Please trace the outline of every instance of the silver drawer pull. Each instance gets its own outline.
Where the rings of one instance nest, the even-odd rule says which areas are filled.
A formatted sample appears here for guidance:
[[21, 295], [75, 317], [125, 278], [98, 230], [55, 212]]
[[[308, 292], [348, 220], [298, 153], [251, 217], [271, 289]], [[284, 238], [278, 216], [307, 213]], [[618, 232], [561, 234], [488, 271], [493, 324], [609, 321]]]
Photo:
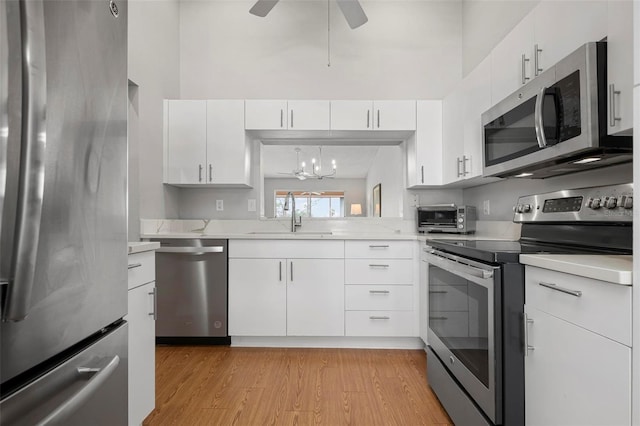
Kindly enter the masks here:
[[388, 320], [391, 318], [387, 316], [370, 316], [369, 319], [374, 320]]
[[539, 282], [539, 285], [544, 287], [575, 296], [576, 297], [581, 297], [582, 295], [582, 291], [568, 289], [555, 285], [557, 284], [543, 282]]
[[369, 264], [369, 267], [374, 268], [387, 268], [390, 266], [387, 264]]
[[443, 290], [429, 290], [429, 294], [447, 294], [448, 292], [449, 291]]
[[133, 264], [128, 264], [128, 269], [132, 269], [137, 268], [142, 266], [142, 264], [140, 263], [137, 263]]
[[369, 293], [372, 294], [388, 294], [391, 292], [387, 290], [370, 290]]
[[448, 320], [448, 317], [442, 316], [431, 316], [430, 315], [429, 320]]
[[389, 248], [389, 245], [369, 245], [369, 248]]

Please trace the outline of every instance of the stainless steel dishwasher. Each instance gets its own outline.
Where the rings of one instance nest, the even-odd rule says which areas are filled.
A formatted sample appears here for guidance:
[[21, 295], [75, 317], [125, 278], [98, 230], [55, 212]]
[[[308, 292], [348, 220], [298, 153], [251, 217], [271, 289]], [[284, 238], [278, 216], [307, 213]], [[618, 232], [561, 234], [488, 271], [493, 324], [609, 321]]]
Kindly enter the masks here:
[[156, 342], [168, 344], [181, 343], [229, 344], [227, 317], [228, 269], [227, 240], [202, 239], [156, 239], [161, 245], [156, 254], [157, 319], [156, 324]]

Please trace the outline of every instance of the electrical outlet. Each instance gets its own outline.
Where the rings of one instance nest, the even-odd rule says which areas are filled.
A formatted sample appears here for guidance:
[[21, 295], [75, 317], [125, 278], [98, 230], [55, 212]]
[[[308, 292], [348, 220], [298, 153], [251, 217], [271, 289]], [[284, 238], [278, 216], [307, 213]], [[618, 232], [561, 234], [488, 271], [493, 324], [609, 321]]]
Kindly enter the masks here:
[[490, 200], [484, 200], [483, 203], [483, 211], [484, 215], [490, 215]]
[[224, 209], [223, 204], [223, 200], [216, 200], [216, 210], [219, 211], [223, 211]]
[[416, 207], [420, 206], [419, 205], [419, 195], [417, 194], [412, 194], [412, 202], [411, 206]]
[[248, 211], [251, 212], [255, 212], [256, 210], [256, 199], [248, 199]]

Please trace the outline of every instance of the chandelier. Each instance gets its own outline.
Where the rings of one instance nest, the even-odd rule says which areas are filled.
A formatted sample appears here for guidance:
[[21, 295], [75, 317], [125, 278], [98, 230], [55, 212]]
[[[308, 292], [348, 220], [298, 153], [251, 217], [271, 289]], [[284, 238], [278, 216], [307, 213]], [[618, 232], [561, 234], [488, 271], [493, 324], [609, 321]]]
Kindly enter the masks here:
[[[318, 179], [329, 178], [333, 178], [336, 173], [336, 168], [337, 168], [335, 159], [331, 159], [331, 172], [324, 172], [322, 165], [322, 148], [320, 145], [319, 150], [319, 159], [317, 163], [315, 158], [312, 158], [312, 173], [310, 177], [313, 177]], [[302, 164], [304, 170], [304, 161]]]

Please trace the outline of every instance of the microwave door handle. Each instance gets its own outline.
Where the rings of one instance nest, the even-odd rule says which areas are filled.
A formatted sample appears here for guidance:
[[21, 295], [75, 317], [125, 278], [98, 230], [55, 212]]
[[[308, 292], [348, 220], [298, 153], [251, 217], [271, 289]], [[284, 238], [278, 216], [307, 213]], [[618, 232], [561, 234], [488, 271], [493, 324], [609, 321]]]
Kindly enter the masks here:
[[534, 123], [536, 135], [538, 146], [542, 149], [547, 147], [547, 142], [546, 137], [544, 131], [544, 120], [543, 116], [544, 110], [543, 111], [545, 93], [547, 89], [546, 87], [542, 87], [536, 99], [534, 111]]

